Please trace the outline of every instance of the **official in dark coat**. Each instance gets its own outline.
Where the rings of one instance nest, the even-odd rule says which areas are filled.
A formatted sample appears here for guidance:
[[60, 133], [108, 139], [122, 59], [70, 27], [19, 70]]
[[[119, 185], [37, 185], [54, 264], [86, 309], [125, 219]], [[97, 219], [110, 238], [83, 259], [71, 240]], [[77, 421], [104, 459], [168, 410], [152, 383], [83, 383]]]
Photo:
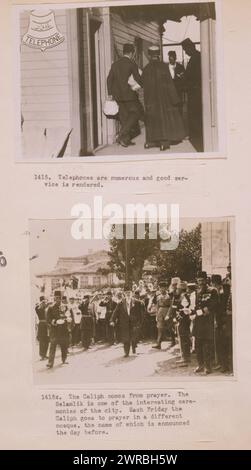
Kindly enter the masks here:
[[201, 54], [196, 48], [193, 42], [188, 38], [181, 43], [185, 52], [190, 58], [185, 71], [185, 82], [188, 95], [188, 117], [189, 137], [192, 144], [198, 152], [203, 152], [203, 131], [202, 108], [202, 90], [201, 67]]
[[79, 309], [80, 309], [82, 315], [81, 318], [80, 326], [81, 336], [82, 345], [85, 350], [89, 349], [92, 339], [94, 336], [94, 330], [95, 326], [94, 319], [95, 317], [94, 308], [93, 304], [90, 304], [90, 298], [88, 294], [83, 297], [84, 298], [83, 302], [79, 305]]
[[38, 325], [37, 338], [39, 342], [39, 353], [41, 360], [43, 360], [47, 358], [47, 354], [49, 342], [48, 330], [46, 316], [46, 312], [47, 308], [45, 298], [46, 297], [42, 296], [40, 298], [40, 304], [38, 304], [35, 308], [36, 313], [39, 321]]
[[135, 355], [137, 344], [141, 334], [143, 322], [143, 310], [141, 301], [138, 300], [131, 297], [131, 292], [125, 292], [125, 298], [118, 303], [114, 312], [111, 319], [111, 324], [114, 325], [118, 323], [120, 341], [124, 344], [124, 356], [128, 357], [130, 352], [130, 348], [132, 347], [132, 351]]
[[60, 346], [61, 350], [62, 363], [65, 364], [66, 363], [67, 353], [69, 341], [69, 335], [68, 324], [70, 320], [66, 317], [65, 313], [65, 309], [61, 302], [61, 291], [55, 291], [55, 303], [48, 308], [47, 315], [47, 323], [49, 328], [50, 336], [50, 341], [49, 358], [47, 366], [49, 368], [53, 368], [57, 344]]
[[139, 73], [138, 67], [134, 60], [135, 52], [134, 44], [124, 44], [123, 49], [123, 56], [113, 63], [107, 79], [107, 87], [109, 98], [116, 100], [119, 106], [119, 118], [121, 126], [117, 142], [124, 147], [135, 144], [130, 140], [140, 132], [138, 124], [139, 119], [143, 119], [144, 112], [137, 93], [130, 86], [128, 82], [130, 76], [132, 75], [135, 81], [140, 85], [142, 84], [141, 77]]
[[170, 144], [182, 141], [185, 136], [185, 131], [181, 115], [179, 108], [180, 100], [171, 77], [168, 64], [164, 63], [160, 60], [160, 50], [158, 46], [153, 46], [148, 49], [150, 61], [143, 70], [142, 76], [142, 80], [144, 92], [145, 117], [146, 135], [145, 148], [158, 147], [163, 151], [169, 148]]

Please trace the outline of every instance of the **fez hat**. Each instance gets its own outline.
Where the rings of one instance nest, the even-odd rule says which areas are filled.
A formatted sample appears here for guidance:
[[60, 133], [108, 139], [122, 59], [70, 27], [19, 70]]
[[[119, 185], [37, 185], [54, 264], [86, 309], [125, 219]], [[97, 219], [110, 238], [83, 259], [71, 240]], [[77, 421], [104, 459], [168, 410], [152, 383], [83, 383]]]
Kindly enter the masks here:
[[45, 300], [45, 296], [40, 296], [40, 300], [41, 302]]
[[153, 45], [148, 48], [148, 52], [150, 56], [159, 56], [160, 54], [160, 47], [157, 45]]
[[222, 276], [218, 274], [213, 274], [211, 278], [213, 284], [214, 283], [219, 283], [219, 285], [222, 281]]
[[191, 39], [189, 38], [184, 39], [181, 43], [182, 47], [185, 49], [187, 47], [191, 47], [195, 48], [195, 46]]
[[54, 292], [54, 297], [60, 297], [61, 299], [61, 291], [57, 290], [55, 291]]
[[172, 56], [177, 57], [176, 51], [172, 50], [171, 49], [168, 53], [168, 56]]
[[206, 271], [200, 271], [198, 272], [197, 273], [197, 279], [202, 279], [207, 280], [207, 275]]

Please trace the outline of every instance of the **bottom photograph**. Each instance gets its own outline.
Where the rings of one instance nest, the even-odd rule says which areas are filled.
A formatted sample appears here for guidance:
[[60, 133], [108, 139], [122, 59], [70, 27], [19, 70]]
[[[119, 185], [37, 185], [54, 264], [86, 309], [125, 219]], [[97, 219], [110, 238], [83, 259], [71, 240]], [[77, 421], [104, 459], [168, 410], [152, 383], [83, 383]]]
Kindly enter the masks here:
[[203, 219], [186, 218], [180, 219], [176, 247], [166, 249], [158, 230], [156, 237], [151, 236], [150, 224], [144, 224], [143, 236], [138, 224], [120, 224], [120, 231], [113, 225], [109, 236], [103, 239], [75, 239], [72, 234], [73, 220], [29, 220], [30, 244], [31, 304], [34, 382], [38, 385], [137, 382], [167, 382], [171, 379], [223, 380], [234, 375], [233, 357], [232, 286], [232, 265], [234, 222], [232, 218]]

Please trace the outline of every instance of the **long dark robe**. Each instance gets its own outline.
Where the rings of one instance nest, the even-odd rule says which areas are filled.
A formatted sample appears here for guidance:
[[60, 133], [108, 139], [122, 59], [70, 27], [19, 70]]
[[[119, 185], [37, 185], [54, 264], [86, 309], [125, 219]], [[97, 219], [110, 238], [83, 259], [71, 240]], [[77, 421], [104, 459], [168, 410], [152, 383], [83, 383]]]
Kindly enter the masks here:
[[142, 78], [144, 93], [145, 114], [146, 136], [146, 143], [162, 143], [176, 141], [181, 141], [185, 136], [185, 131], [180, 111], [178, 107], [180, 100], [170, 74], [168, 64], [156, 60], [150, 61], [143, 71]]

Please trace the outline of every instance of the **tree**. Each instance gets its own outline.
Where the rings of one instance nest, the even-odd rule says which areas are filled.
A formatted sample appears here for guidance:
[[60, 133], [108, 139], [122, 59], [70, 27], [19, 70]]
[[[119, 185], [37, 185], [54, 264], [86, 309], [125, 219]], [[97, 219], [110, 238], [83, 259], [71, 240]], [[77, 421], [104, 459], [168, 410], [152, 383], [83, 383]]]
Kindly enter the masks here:
[[159, 250], [157, 255], [158, 277], [162, 279], [169, 279], [174, 276], [178, 276], [183, 280], [187, 280], [187, 281], [195, 279], [197, 273], [201, 268], [202, 259], [201, 254], [201, 224], [198, 224], [198, 226], [190, 231], [182, 229], [179, 235], [179, 245], [174, 251], [163, 251]]
[[156, 240], [149, 239], [148, 227], [146, 223], [145, 230], [145, 239], [138, 239], [136, 234], [137, 226], [134, 226], [134, 239], [126, 239], [126, 226], [123, 225], [124, 238], [120, 239], [113, 237], [110, 240], [110, 251], [108, 252], [110, 259], [108, 264], [112, 272], [116, 273], [119, 279], [123, 279], [127, 287], [130, 288], [133, 281], [138, 282], [142, 277], [143, 269], [146, 258], [147, 259], [151, 256], [156, 248]]
[[201, 269], [201, 224], [190, 231], [182, 229], [179, 234], [179, 245], [174, 251], [162, 251], [160, 248], [160, 239], [149, 239], [147, 226], [146, 225], [145, 239], [137, 239], [135, 234], [135, 239], [126, 239], [125, 235], [123, 239], [110, 238], [110, 251], [108, 252], [110, 259], [108, 263], [110, 269], [121, 279], [125, 280], [125, 284], [130, 287], [133, 281], [138, 282], [142, 277], [143, 269], [145, 261], [154, 257], [157, 268], [156, 272], [159, 280], [168, 280], [174, 276], [178, 276], [184, 280], [191, 280], [195, 278], [197, 271]]

